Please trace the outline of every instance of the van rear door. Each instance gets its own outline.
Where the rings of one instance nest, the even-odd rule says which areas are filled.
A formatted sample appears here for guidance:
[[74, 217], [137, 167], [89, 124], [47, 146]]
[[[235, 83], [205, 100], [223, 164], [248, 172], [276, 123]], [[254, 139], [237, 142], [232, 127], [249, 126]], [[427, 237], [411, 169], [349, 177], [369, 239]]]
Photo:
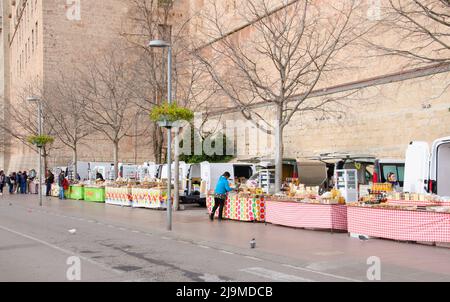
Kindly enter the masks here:
[[437, 140], [433, 143], [432, 150], [430, 176], [430, 180], [432, 184], [432, 192], [440, 196], [450, 196], [450, 137], [442, 138]]
[[429, 174], [430, 152], [428, 143], [424, 142], [411, 142], [407, 149], [405, 157], [405, 164], [404, 187], [404, 192], [415, 193], [426, 193], [427, 189], [427, 182], [429, 179]]

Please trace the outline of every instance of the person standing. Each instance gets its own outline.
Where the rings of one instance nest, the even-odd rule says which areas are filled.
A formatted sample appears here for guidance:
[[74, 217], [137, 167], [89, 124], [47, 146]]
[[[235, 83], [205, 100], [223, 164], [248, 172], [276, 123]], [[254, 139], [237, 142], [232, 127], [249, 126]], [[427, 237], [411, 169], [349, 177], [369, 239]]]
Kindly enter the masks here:
[[1, 170], [0, 173], [0, 195], [3, 195], [3, 189], [6, 183], [6, 177], [3, 170]]
[[15, 179], [15, 173], [10, 173], [8, 177], [7, 176], [6, 181], [9, 187], [9, 194], [13, 194], [14, 185]]
[[16, 185], [15, 192], [18, 194], [20, 194], [21, 183], [22, 173], [20, 170], [16, 175]]
[[225, 172], [219, 179], [215, 189], [214, 206], [212, 210], [212, 212], [210, 216], [210, 220], [213, 221], [217, 208], [219, 208], [219, 214], [218, 221], [222, 221], [223, 209], [226, 201], [227, 195], [228, 192], [232, 191], [232, 190], [229, 185], [228, 181], [230, 177], [230, 173], [229, 172]]
[[61, 172], [58, 179], [59, 193], [59, 198], [60, 200], [64, 200], [64, 195], [65, 191], [64, 187], [65, 183], [65, 177], [64, 172]]
[[26, 172], [27, 171], [24, 171], [21, 176], [20, 183], [20, 192], [21, 194], [25, 194], [27, 193], [28, 181], [28, 176]]
[[16, 188], [17, 184], [16, 180], [17, 178], [17, 173], [15, 172], [14, 171], [11, 175], [10, 180], [11, 182], [13, 187], [11, 192], [10, 193], [12, 194], [16, 192]]
[[103, 175], [99, 172], [97, 170], [96, 176], [96, 180], [100, 181], [104, 181]]
[[51, 196], [51, 187], [54, 182], [55, 182], [54, 175], [50, 170], [47, 171], [46, 184], [46, 196]]
[[396, 177], [395, 173], [391, 172], [388, 174], [387, 181], [387, 182], [391, 184], [394, 191], [397, 192], [401, 192], [400, 184]]

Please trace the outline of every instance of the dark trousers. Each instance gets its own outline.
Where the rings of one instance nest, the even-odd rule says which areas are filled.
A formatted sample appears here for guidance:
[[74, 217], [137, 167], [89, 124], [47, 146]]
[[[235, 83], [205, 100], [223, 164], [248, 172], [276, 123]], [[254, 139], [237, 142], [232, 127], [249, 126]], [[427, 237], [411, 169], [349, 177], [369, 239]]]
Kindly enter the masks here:
[[4, 184], [2, 182], [0, 185], [0, 193], [3, 193]]
[[14, 185], [12, 183], [7, 185], [9, 185], [9, 193], [12, 194], [13, 194], [14, 189]]
[[26, 183], [21, 183], [20, 188], [20, 193], [22, 194], [26, 194], [27, 192], [27, 187]]
[[215, 203], [214, 206], [212, 210], [211, 217], [213, 218], [217, 209], [219, 208], [219, 215], [218, 219], [221, 220], [222, 220], [223, 210], [225, 203], [225, 199], [220, 198], [216, 198], [214, 199]]
[[48, 183], [46, 185], [46, 196], [50, 196], [51, 190], [51, 185], [52, 184]]

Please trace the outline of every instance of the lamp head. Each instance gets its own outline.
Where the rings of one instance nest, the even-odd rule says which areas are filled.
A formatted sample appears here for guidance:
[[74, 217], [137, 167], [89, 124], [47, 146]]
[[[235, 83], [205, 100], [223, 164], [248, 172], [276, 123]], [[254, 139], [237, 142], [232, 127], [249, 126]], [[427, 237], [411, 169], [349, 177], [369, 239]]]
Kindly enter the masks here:
[[35, 96], [30, 96], [32, 97], [28, 97], [27, 100], [29, 102], [39, 102], [41, 99], [39, 97]]
[[153, 40], [149, 42], [148, 47], [155, 48], [163, 48], [170, 47], [170, 44], [168, 42], [161, 40]]

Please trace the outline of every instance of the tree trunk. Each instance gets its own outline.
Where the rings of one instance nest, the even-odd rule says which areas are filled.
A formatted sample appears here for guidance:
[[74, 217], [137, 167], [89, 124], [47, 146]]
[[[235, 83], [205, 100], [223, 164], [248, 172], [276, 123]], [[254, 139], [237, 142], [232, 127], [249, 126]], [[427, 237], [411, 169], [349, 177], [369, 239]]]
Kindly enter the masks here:
[[174, 151], [174, 200], [173, 207], [175, 211], [179, 211], [179, 177], [180, 179], [179, 172], [179, 128], [175, 127], [174, 130], [174, 136], [175, 134], [174, 141], [174, 146], [175, 144]]
[[74, 180], [76, 181], [78, 180], [77, 176], [78, 172], [77, 167], [77, 163], [78, 159], [77, 154], [77, 149], [75, 146], [72, 150], [73, 160], [73, 166], [74, 176]]
[[275, 134], [275, 189], [275, 193], [280, 193], [281, 191], [282, 178], [283, 156], [283, 131], [284, 127], [282, 125], [282, 108], [278, 106], [277, 110], [277, 114]]
[[115, 180], [118, 178], [119, 166], [119, 143], [118, 141], [114, 141], [113, 144], [113, 155], [114, 165], [113, 180]]

